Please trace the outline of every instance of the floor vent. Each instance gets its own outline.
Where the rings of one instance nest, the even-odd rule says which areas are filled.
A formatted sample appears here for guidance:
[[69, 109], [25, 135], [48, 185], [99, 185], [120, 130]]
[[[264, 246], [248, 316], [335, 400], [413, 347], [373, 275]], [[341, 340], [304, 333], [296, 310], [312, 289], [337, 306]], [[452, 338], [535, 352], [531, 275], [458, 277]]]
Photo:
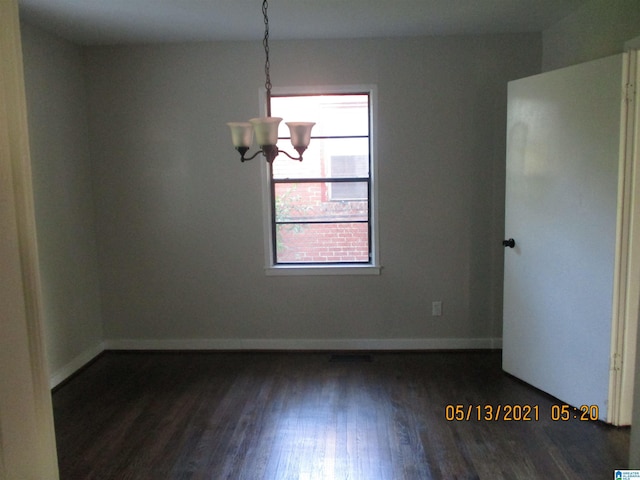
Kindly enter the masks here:
[[345, 363], [355, 363], [372, 362], [372, 355], [366, 354], [333, 354], [330, 358], [330, 362]]

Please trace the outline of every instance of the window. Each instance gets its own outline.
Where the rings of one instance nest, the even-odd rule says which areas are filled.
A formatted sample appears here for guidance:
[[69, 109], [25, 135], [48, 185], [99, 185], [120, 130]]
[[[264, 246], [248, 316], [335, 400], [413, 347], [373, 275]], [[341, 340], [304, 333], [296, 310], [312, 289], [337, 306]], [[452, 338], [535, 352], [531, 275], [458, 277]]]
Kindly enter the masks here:
[[[360, 89], [356, 91], [333, 93], [273, 93], [271, 103], [272, 116], [316, 121], [311, 142], [302, 162], [293, 161], [282, 155], [276, 158], [268, 172], [269, 192], [269, 266], [278, 269], [309, 267], [315, 273], [328, 267], [376, 267], [374, 157], [372, 150], [372, 91]], [[283, 121], [279, 135], [279, 147], [284, 150], [290, 150], [288, 130]]]

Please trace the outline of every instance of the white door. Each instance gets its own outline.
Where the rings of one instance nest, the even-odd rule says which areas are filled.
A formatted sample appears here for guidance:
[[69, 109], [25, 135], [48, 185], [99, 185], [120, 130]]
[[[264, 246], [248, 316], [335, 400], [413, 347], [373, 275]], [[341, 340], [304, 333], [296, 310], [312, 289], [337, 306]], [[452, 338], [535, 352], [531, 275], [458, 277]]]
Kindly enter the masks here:
[[503, 370], [575, 407], [598, 405], [600, 419], [609, 419], [608, 407], [612, 348], [612, 321], [614, 306], [618, 227], [619, 184], [621, 177], [622, 75], [625, 56], [622, 54], [511, 82], [508, 91], [506, 206], [505, 235], [515, 240], [515, 248], [505, 248], [503, 351]]

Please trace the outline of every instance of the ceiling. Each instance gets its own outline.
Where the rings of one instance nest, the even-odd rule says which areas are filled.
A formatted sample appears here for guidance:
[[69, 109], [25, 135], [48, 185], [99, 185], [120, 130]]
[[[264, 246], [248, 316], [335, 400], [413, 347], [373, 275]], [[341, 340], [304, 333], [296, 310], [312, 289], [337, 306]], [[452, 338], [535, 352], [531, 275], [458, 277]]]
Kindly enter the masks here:
[[[275, 39], [311, 39], [468, 34], [526, 32], [542, 31], [584, 4], [588, 0], [270, 0], [269, 9], [270, 38]], [[21, 15], [24, 20], [79, 44], [106, 44], [257, 39], [262, 37], [264, 29], [260, 0], [19, 0]]]

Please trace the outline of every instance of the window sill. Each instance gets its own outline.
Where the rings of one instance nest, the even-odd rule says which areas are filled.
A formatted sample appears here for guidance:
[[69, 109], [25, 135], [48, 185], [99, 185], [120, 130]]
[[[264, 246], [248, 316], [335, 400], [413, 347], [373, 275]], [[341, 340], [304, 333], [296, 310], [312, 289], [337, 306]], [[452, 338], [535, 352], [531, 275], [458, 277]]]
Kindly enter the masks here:
[[270, 266], [265, 268], [265, 272], [267, 276], [310, 276], [333, 275], [380, 275], [382, 267], [374, 265], [312, 265], [279, 265], [277, 266]]

